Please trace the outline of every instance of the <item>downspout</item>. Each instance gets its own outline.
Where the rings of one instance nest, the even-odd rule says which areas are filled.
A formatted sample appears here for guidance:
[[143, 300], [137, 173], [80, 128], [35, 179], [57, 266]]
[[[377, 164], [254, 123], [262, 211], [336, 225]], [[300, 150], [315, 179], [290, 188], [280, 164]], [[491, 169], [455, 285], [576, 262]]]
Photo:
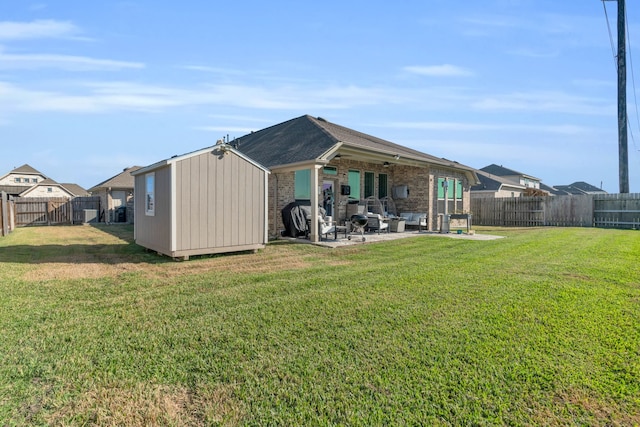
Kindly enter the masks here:
[[273, 223], [274, 229], [274, 235], [276, 239], [278, 236], [277, 230], [277, 226], [278, 220], [277, 222], [278, 202], [278, 174], [274, 173], [275, 182], [274, 195], [274, 225]]

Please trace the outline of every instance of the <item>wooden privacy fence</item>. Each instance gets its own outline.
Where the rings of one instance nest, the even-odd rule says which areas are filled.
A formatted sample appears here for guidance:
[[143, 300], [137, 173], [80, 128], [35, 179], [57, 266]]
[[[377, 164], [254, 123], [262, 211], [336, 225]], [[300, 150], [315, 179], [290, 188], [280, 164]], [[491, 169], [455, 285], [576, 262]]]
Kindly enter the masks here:
[[73, 224], [79, 224], [85, 222], [85, 210], [91, 210], [100, 211], [100, 197], [78, 197], [73, 199], [61, 198], [15, 198], [15, 226], [46, 225]]
[[471, 204], [471, 211], [473, 215], [473, 223], [477, 225], [530, 227], [539, 226], [605, 227], [617, 228], [640, 229], [640, 194], [598, 194], [596, 195], [571, 195], [563, 196], [472, 199]]
[[0, 236], [5, 236], [9, 234], [15, 227], [14, 202], [12, 198], [8, 196], [5, 192], [0, 192]]

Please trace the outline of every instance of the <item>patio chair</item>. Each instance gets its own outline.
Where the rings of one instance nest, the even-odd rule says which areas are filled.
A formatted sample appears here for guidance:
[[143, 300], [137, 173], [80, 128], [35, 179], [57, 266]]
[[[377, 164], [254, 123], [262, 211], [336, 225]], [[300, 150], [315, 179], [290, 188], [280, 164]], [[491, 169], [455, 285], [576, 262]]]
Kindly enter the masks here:
[[384, 221], [384, 217], [379, 214], [370, 213], [366, 214], [368, 220], [366, 228], [369, 231], [375, 231], [379, 233], [383, 231], [389, 232], [389, 223]]
[[320, 236], [325, 236], [325, 240], [330, 232], [336, 234], [335, 222], [334, 224], [331, 216], [327, 216], [323, 218], [319, 216], [318, 225], [318, 231]]

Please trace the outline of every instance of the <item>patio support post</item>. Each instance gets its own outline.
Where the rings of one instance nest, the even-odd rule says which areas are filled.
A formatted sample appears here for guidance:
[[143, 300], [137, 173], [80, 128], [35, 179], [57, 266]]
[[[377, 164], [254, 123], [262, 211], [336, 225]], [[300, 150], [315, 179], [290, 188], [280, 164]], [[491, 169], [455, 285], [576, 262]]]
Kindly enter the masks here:
[[310, 194], [311, 210], [310, 238], [311, 242], [319, 242], [318, 225], [318, 216], [319, 194], [319, 177], [318, 171], [321, 166], [319, 165], [315, 165], [311, 168], [310, 173], [311, 178], [310, 180], [311, 190]]

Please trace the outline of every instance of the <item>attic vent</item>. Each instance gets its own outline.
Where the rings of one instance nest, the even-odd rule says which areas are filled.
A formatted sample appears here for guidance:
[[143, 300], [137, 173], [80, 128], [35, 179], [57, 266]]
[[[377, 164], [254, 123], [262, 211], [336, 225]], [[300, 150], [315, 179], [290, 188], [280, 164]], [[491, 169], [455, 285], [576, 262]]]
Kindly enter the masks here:
[[328, 121], [322, 117], [317, 117], [318, 122], [319, 121], [326, 122]]

